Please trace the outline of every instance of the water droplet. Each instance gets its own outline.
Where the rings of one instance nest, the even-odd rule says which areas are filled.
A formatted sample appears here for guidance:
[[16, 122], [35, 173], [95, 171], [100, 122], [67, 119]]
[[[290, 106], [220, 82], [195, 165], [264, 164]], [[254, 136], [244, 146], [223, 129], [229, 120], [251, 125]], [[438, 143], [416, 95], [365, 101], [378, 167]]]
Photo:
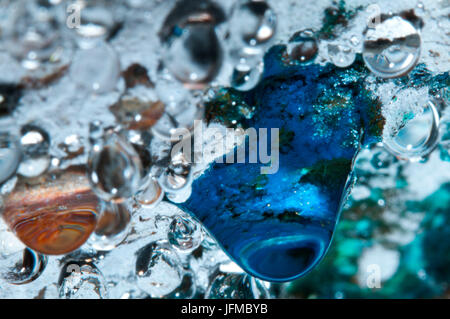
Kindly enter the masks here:
[[120, 62], [117, 53], [111, 46], [103, 42], [101, 42], [93, 46], [77, 50], [73, 58], [69, 73], [70, 78], [81, 87], [90, 91], [97, 93], [105, 93], [114, 90], [119, 79], [120, 75]]
[[214, 28], [214, 25], [208, 22], [195, 22], [187, 22], [176, 29], [168, 40], [164, 43], [165, 47], [165, 53], [163, 54], [164, 64], [177, 79], [189, 87], [194, 88], [200, 88], [215, 78], [221, 68], [222, 62], [222, 49]]
[[246, 91], [252, 89], [258, 84], [264, 69], [264, 65], [262, 61], [255, 63], [247, 63], [247, 61], [243, 59], [240, 60], [244, 60], [237, 64], [234, 68], [231, 80], [231, 84], [234, 88], [242, 91]]
[[79, 6], [80, 12], [80, 22], [78, 26], [72, 29], [82, 38], [76, 40], [82, 42], [84, 38], [92, 39], [93, 38], [99, 38], [106, 39], [116, 23], [113, 11], [109, 8], [105, 7], [105, 4], [109, 6], [114, 5], [109, 3], [103, 4], [99, 1], [93, 1], [78, 0], [74, 2]]
[[187, 253], [191, 252], [199, 247], [203, 239], [203, 233], [201, 225], [190, 218], [180, 216], [176, 216], [173, 220], [169, 227], [168, 239], [171, 245], [178, 250]]
[[386, 19], [377, 25], [372, 29], [367, 29], [363, 45], [363, 58], [368, 68], [377, 76], [384, 78], [393, 78], [403, 76], [410, 72], [417, 62], [420, 56], [421, 46], [421, 38], [418, 30], [408, 21], [398, 16], [394, 16]]
[[152, 89], [147, 88], [143, 86], [139, 86], [128, 90], [121, 98], [118, 103], [115, 104], [110, 107], [118, 122], [128, 129], [133, 130], [146, 130], [153, 126], [162, 116], [165, 108], [163, 103], [158, 98], [155, 91]]
[[180, 286], [171, 293], [170, 294], [166, 296], [166, 298], [171, 299], [190, 299], [194, 297], [196, 292], [195, 278], [194, 274], [190, 271], [185, 271], [181, 282]]
[[179, 287], [182, 281], [182, 272], [180, 260], [174, 252], [165, 246], [158, 243], [152, 243], [142, 248], [136, 253], [137, 257], [136, 262], [135, 271], [137, 278], [137, 286], [142, 290], [154, 298], [160, 298], [172, 293], [175, 289]]
[[157, 181], [150, 179], [149, 184], [146, 189], [138, 193], [135, 198], [138, 203], [143, 207], [148, 208], [152, 208], [157, 206], [162, 200], [164, 196], [164, 192]]
[[37, 125], [31, 124], [27, 124], [21, 128], [21, 137], [20, 141], [22, 150], [23, 157], [18, 169], [19, 174], [26, 177], [35, 177], [44, 173], [50, 165], [50, 158], [48, 153], [50, 145], [50, 138], [47, 132]]
[[386, 149], [394, 155], [398, 157], [415, 161], [419, 160], [429, 154], [435, 147], [439, 141], [439, 114], [433, 102], [429, 101], [427, 105], [425, 105], [422, 112], [418, 114], [415, 114], [413, 118], [406, 121], [402, 127], [394, 133], [384, 137], [383, 142]]
[[89, 245], [96, 250], [101, 251], [108, 251], [113, 249], [123, 242], [129, 232], [131, 215], [128, 207], [124, 204], [117, 204], [109, 202], [102, 202], [100, 213], [96, 229], [91, 235], [88, 241]]
[[93, 145], [88, 162], [88, 172], [89, 180], [95, 193], [101, 198], [108, 201], [110, 200], [121, 201], [134, 195], [138, 190], [141, 184], [143, 171], [142, 166], [139, 156], [131, 145], [122, 137], [114, 133], [107, 133], [102, 144], [97, 144]]
[[219, 274], [212, 282], [205, 296], [207, 299], [267, 299], [271, 297], [267, 289], [262, 282], [246, 274]]
[[94, 230], [97, 222], [98, 200], [94, 193], [90, 189], [85, 170], [80, 167], [72, 167], [66, 170], [54, 172], [35, 178], [19, 178], [14, 191], [4, 197], [4, 207], [2, 216], [8, 226], [24, 244], [33, 250], [48, 255], [59, 255], [68, 253], [80, 247], [89, 237]]
[[192, 171], [191, 166], [188, 161], [184, 157], [184, 155], [180, 152], [173, 156], [169, 166], [159, 179], [159, 183], [164, 190], [169, 193], [174, 193], [180, 191], [189, 186], [192, 182]]
[[102, 274], [94, 265], [86, 264], [82, 264], [75, 262], [69, 262], [62, 268], [59, 283], [60, 288], [59, 293], [60, 298], [71, 299], [104, 299], [108, 298], [108, 293], [104, 278]]
[[295, 33], [290, 39], [287, 48], [287, 52], [291, 61], [304, 62], [310, 61], [314, 59], [317, 55], [318, 51], [318, 46], [317, 41], [312, 30], [304, 30]]
[[7, 132], [0, 132], [0, 184], [1, 184], [10, 178], [15, 172], [20, 162], [21, 158], [21, 151], [19, 142], [17, 138]]
[[14, 234], [8, 230], [6, 225], [0, 220], [0, 278], [11, 284], [26, 284], [36, 279], [43, 271], [47, 263], [47, 258], [33, 251], [20, 242]]
[[266, 1], [254, 0], [241, 0], [236, 4], [229, 22], [231, 28], [230, 32], [233, 37], [237, 37], [248, 46], [253, 47], [266, 43], [273, 38], [276, 28], [276, 14]]
[[204, 111], [203, 107], [197, 105], [191, 101], [185, 101], [175, 104], [169, 104], [167, 105], [164, 113], [158, 121], [151, 129], [152, 133], [163, 140], [175, 142], [180, 140], [180, 135], [176, 133], [187, 131], [192, 132], [197, 124], [203, 117]]
[[54, 16], [40, 9], [34, 1], [17, 1], [10, 5], [10, 12], [6, 26], [3, 31], [5, 42], [5, 47], [11, 55], [21, 62], [26, 69], [35, 70], [44, 62], [57, 60], [58, 50], [61, 50], [61, 37], [58, 23]]
[[330, 59], [332, 63], [338, 67], [344, 68], [349, 66], [352, 65], [355, 60], [356, 56], [356, 55], [353, 49], [346, 45], [341, 43], [331, 43], [327, 46], [328, 50], [328, 54]]
[[189, 187], [183, 187], [182, 189], [175, 192], [170, 192], [166, 193], [166, 195], [167, 199], [174, 203], [182, 203], [188, 200], [190, 197], [192, 193], [192, 188], [189, 184]]

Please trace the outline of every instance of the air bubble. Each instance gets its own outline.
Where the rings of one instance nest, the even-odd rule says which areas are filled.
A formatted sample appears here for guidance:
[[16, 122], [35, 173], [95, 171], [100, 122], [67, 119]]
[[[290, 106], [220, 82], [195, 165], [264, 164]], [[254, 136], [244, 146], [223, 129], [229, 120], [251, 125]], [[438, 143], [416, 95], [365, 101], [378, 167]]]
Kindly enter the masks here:
[[376, 25], [373, 29], [367, 29], [363, 45], [363, 58], [367, 67], [377, 76], [384, 78], [393, 78], [403, 76], [410, 72], [419, 59], [421, 48], [421, 38], [418, 30], [408, 21], [398, 16], [393, 16]]
[[176, 216], [171, 223], [169, 227], [168, 239], [170, 244], [177, 250], [185, 253], [189, 253], [198, 248], [202, 242], [203, 238], [203, 233], [201, 225], [196, 222], [190, 218], [180, 216]]
[[108, 299], [108, 293], [104, 278], [102, 274], [94, 265], [88, 264], [81, 264], [77, 262], [68, 262], [61, 270], [59, 294], [60, 298], [71, 299]]
[[332, 63], [338, 67], [344, 68], [349, 66], [352, 65], [355, 60], [356, 56], [354, 50], [350, 47], [344, 44], [340, 43], [329, 43], [327, 49], [328, 47], [328, 54], [330, 59]]
[[99, 197], [107, 201], [112, 200], [119, 202], [134, 195], [138, 191], [141, 184], [143, 171], [142, 165], [139, 156], [131, 145], [123, 138], [115, 133], [107, 133], [102, 144], [93, 144], [88, 163], [88, 174], [89, 180], [94, 191]]
[[39, 126], [32, 124], [27, 124], [21, 128], [21, 137], [20, 141], [23, 157], [18, 169], [19, 174], [26, 177], [35, 177], [44, 173], [50, 165], [50, 157], [48, 153], [50, 145], [50, 138], [47, 132]]
[[439, 122], [440, 120], [438, 111], [433, 102], [429, 101], [424, 107], [422, 112], [416, 115], [405, 123], [402, 127], [392, 134], [384, 137], [383, 142], [386, 149], [394, 155], [401, 158], [415, 161], [420, 160], [431, 152], [435, 147], [439, 141]]
[[125, 204], [117, 204], [109, 202], [102, 202], [100, 210], [100, 214], [95, 231], [91, 235], [87, 243], [94, 249], [98, 251], [108, 251], [113, 249], [123, 242], [129, 233], [131, 216], [129, 209]]
[[267, 299], [271, 297], [267, 289], [261, 281], [246, 274], [226, 274], [220, 273], [213, 281], [208, 289], [205, 297], [209, 299]]
[[20, 145], [18, 140], [19, 139], [7, 132], [0, 132], [0, 184], [1, 184], [10, 178], [16, 171], [21, 159], [21, 152]]

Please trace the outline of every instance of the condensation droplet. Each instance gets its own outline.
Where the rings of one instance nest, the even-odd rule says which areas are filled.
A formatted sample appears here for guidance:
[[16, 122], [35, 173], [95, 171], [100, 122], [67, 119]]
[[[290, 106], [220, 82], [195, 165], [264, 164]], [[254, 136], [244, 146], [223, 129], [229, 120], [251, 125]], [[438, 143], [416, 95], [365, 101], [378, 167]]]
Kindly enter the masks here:
[[266, 1], [253, 0], [238, 1], [230, 19], [229, 24], [231, 26], [230, 33], [234, 36], [238, 36], [247, 46], [256, 46], [268, 42], [274, 36], [276, 28], [276, 14]]
[[148, 186], [142, 191], [139, 192], [135, 197], [136, 201], [143, 207], [147, 208], [152, 208], [157, 206], [162, 200], [164, 196], [164, 192], [157, 181], [150, 179]]
[[363, 45], [363, 58], [367, 67], [377, 76], [384, 78], [393, 78], [403, 76], [410, 72], [417, 62], [420, 56], [421, 46], [421, 38], [418, 30], [408, 21], [398, 16], [394, 16], [384, 20], [372, 29], [367, 29]]
[[35, 177], [44, 173], [50, 165], [50, 157], [48, 153], [50, 145], [50, 138], [47, 132], [37, 125], [31, 124], [27, 124], [21, 128], [21, 137], [20, 141], [22, 152], [22, 160], [19, 166], [18, 171], [19, 174], [26, 177]]
[[295, 33], [290, 39], [287, 46], [287, 51], [290, 61], [303, 62], [311, 61], [317, 56], [318, 50], [318, 46], [317, 41], [312, 30], [304, 30]]
[[192, 186], [189, 185], [188, 187], [183, 187], [182, 189], [175, 192], [170, 192], [166, 193], [166, 195], [167, 199], [174, 203], [183, 203], [189, 199], [192, 194]]
[[180, 191], [189, 186], [192, 182], [192, 171], [191, 166], [187, 160], [184, 157], [183, 153], [180, 152], [173, 156], [170, 163], [168, 167], [159, 179], [159, 183], [164, 190], [169, 193], [174, 193]]
[[180, 216], [176, 216], [171, 223], [169, 227], [168, 239], [170, 244], [179, 251], [186, 253], [192, 252], [194, 250], [199, 247], [202, 242], [203, 238], [203, 233], [201, 225], [190, 218]]
[[267, 289], [261, 281], [246, 274], [225, 274], [221, 273], [213, 280], [205, 295], [206, 298], [211, 299], [267, 299], [271, 297]]
[[102, 274], [94, 265], [75, 262], [69, 262], [62, 268], [59, 283], [59, 294], [60, 298], [69, 299], [104, 299], [108, 298], [108, 293], [104, 278]]
[[415, 161], [421, 159], [430, 153], [435, 147], [439, 141], [439, 120], [440, 122], [439, 114], [433, 102], [429, 101], [427, 105], [424, 106], [423, 110], [420, 114], [416, 114], [413, 118], [408, 120], [401, 128], [383, 139], [383, 143], [386, 149], [394, 155], [398, 157]]
[[10, 178], [16, 171], [21, 159], [21, 150], [20, 145], [18, 139], [14, 136], [7, 132], [0, 132], [0, 184], [1, 184]]
[[101, 198], [107, 201], [112, 200], [121, 201], [134, 195], [138, 190], [141, 184], [143, 171], [142, 165], [139, 156], [131, 145], [119, 135], [112, 133], [107, 133], [102, 144], [94, 144], [90, 153], [88, 163], [88, 172], [89, 180], [95, 193]]
[[0, 221], [0, 280], [3, 280], [11, 284], [16, 284], [16, 285], [29, 283], [39, 277], [39, 276], [44, 270], [47, 263], [47, 257], [37, 253], [25, 246], [11, 231], [7, 230], [6, 226], [3, 221]]
[[170, 249], [164, 245], [159, 243], [152, 243], [140, 249], [136, 254], [135, 272], [137, 279], [137, 286], [143, 291], [154, 298], [161, 298], [171, 293], [180, 286], [182, 279], [182, 272], [181, 263], [177, 255]]
[[222, 62], [222, 49], [214, 28], [213, 24], [207, 22], [203, 23], [193, 22], [184, 25], [175, 29], [173, 34], [165, 43], [164, 64], [178, 80], [192, 88], [200, 88], [215, 78], [221, 68]]
[[72, 80], [81, 87], [89, 91], [97, 93], [105, 93], [114, 90], [120, 77], [120, 62], [117, 53], [111, 46], [104, 42], [100, 42], [90, 47], [83, 48], [76, 51], [70, 68], [69, 75]]
[[344, 44], [340, 43], [329, 43], [327, 47], [328, 49], [328, 55], [332, 63], [338, 67], [344, 68], [349, 66], [352, 65], [355, 60], [356, 56], [355, 52], [352, 48]]
[[129, 233], [131, 216], [129, 209], [125, 204], [119, 204], [108, 202], [102, 202], [100, 210], [100, 214], [95, 231], [91, 235], [87, 243], [94, 249], [100, 251], [108, 251], [113, 249], [123, 242]]
[[180, 286], [176, 289], [170, 294], [166, 296], [166, 298], [171, 299], [190, 299], [194, 297], [197, 290], [196, 288], [195, 279], [194, 273], [191, 271], [185, 271], [183, 275], [182, 280]]
[[231, 80], [232, 87], [241, 91], [246, 91], [251, 89], [255, 87], [259, 83], [264, 67], [263, 60], [256, 63], [249, 63], [244, 59], [240, 59], [244, 61], [238, 63], [234, 68]]
[[[16, 1], [9, 6], [11, 11], [6, 22], [5, 28], [2, 28], [3, 37], [5, 42], [5, 47], [11, 55], [21, 62], [23, 67], [30, 70], [36, 70], [44, 62], [57, 60], [58, 50], [62, 50], [62, 40], [59, 27], [58, 22], [53, 15], [40, 11], [38, 6], [34, 1]], [[35, 13], [40, 12], [40, 14]]]

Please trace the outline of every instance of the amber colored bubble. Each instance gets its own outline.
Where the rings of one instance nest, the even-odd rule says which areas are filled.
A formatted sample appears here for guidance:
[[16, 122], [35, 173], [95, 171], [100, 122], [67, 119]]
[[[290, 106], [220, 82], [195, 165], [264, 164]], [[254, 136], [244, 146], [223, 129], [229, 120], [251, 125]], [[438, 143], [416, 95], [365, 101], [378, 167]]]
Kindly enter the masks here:
[[40, 177], [31, 179], [21, 178], [14, 190], [5, 200], [4, 205], [3, 218], [10, 228], [22, 242], [30, 248], [43, 254], [52, 255], [59, 255], [68, 253], [80, 247], [89, 237], [96, 227], [99, 201], [96, 195], [91, 190], [84, 169], [80, 167], [73, 167], [66, 170], [50, 173]]

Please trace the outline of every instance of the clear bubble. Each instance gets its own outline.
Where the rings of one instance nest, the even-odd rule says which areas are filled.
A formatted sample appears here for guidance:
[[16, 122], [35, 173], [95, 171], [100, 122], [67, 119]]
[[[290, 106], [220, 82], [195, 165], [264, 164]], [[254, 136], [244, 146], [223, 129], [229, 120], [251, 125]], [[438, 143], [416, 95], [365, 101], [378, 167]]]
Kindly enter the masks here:
[[170, 163], [168, 167], [159, 179], [159, 183], [164, 190], [169, 193], [174, 193], [180, 191], [189, 186], [192, 182], [192, 171], [191, 166], [187, 159], [186, 159], [181, 151], [173, 156]]
[[242, 60], [235, 66], [232, 74], [231, 83], [232, 87], [238, 90], [247, 91], [254, 88], [259, 82], [264, 68], [264, 64], [262, 60], [256, 63], [248, 62], [244, 59], [240, 59]]
[[144, 86], [138, 86], [134, 88], [128, 89], [118, 102], [110, 107], [118, 122], [128, 129], [133, 130], [146, 130], [153, 126], [162, 116], [164, 112], [165, 106], [159, 99], [155, 90]]
[[313, 60], [318, 54], [318, 46], [317, 41], [312, 30], [304, 30], [295, 33], [290, 39], [287, 46], [287, 51], [290, 61], [305, 62]]
[[166, 296], [179, 287], [182, 282], [182, 270], [181, 263], [177, 255], [170, 249], [163, 244], [157, 243], [152, 243], [140, 249], [136, 254], [135, 272], [137, 279], [137, 286], [143, 291], [153, 298], [160, 298]]
[[40, 127], [34, 124], [27, 124], [20, 129], [21, 136], [20, 141], [22, 152], [22, 160], [19, 166], [18, 171], [19, 174], [26, 177], [35, 177], [41, 175], [46, 171], [50, 164], [49, 148], [50, 146], [50, 138], [47, 132]]
[[266, 1], [254, 0], [242, 0], [237, 2], [230, 19], [229, 24], [231, 27], [230, 32], [233, 37], [237, 37], [247, 45], [251, 47], [257, 46], [266, 43], [273, 38], [276, 30], [276, 14]]
[[0, 132], [0, 184], [1, 184], [10, 178], [15, 172], [20, 162], [21, 158], [21, 152], [20, 145], [18, 139], [14, 136], [7, 132]]
[[112, 200], [117, 201], [121, 201], [132, 196], [138, 191], [141, 184], [143, 173], [142, 165], [139, 156], [131, 145], [123, 138], [115, 133], [107, 133], [102, 144], [93, 144], [88, 161], [88, 174], [89, 180], [94, 191], [99, 197], [107, 201]]
[[338, 67], [344, 68], [349, 66], [352, 65], [355, 60], [356, 56], [356, 55], [353, 49], [345, 44], [341, 43], [329, 43], [327, 47], [328, 49], [328, 55], [332, 63]]
[[210, 299], [267, 299], [271, 297], [267, 289], [261, 281], [246, 274], [225, 274], [221, 273], [213, 280], [205, 295], [205, 298]]
[[393, 78], [403, 76], [410, 72], [417, 62], [420, 56], [421, 46], [421, 38], [418, 30], [408, 21], [398, 16], [394, 16], [384, 20], [373, 28], [366, 31], [363, 47], [363, 58], [367, 67], [377, 76], [384, 78]]
[[200, 88], [215, 78], [221, 68], [222, 62], [222, 50], [213, 25], [209, 23], [201, 23], [193, 22], [185, 25], [175, 30], [171, 37], [165, 44], [165, 51], [163, 54], [164, 64], [178, 80], [192, 88]]
[[77, 10], [80, 10], [80, 16], [79, 25], [73, 29], [77, 35], [81, 37], [78, 41], [94, 38], [101, 38], [106, 39], [109, 34], [112, 30], [116, 23], [115, 18], [111, 9], [106, 7], [105, 5], [111, 6], [111, 4], [103, 1], [95, 1], [77, 0], [70, 3], [70, 4], [77, 7]]
[[152, 208], [157, 206], [162, 200], [164, 196], [164, 192], [157, 181], [150, 179], [148, 186], [142, 191], [139, 192], [135, 197], [136, 201], [143, 207], [148, 208]]
[[174, 142], [179, 140], [182, 138], [178, 133], [190, 133], [194, 130], [196, 123], [202, 119], [204, 114], [204, 110], [202, 106], [196, 104], [192, 101], [187, 100], [176, 104], [167, 104], [165, 111], [158, 121], [151, 129], [152, 133], [161, 139]]
[[102, 274], [94, 265], [75, 262], [67, 262], [61, 271], [59, 283], [59, 294], [60, 298], [69, 299], [108, 299], [108, 293], [104, 278]]
[[198, 248], [201, 244], [203, 240], [203, 233], [201, 225], [190, 218], [179, 216], [175, 216], [169, 227], [168, 238], [170, 244], [177, 250], [185, 253], [189, 253]]
[[108, 202], [102, 202], [100, 210], [100, 214], [95, 231], [91, 235], [87, 243], [94, 249], [100, 251], [108, 251], [113, 249], [123, 242], [129, 233], [131, 216], [130, 212], [127, 205]]
[[183, 275], [182, 280], [180, 286], [171, 293], [165, 297], [168, 299], [190, 299], [194, 297], [197, 291], [195, 283], [195, 277], [192, 271], [185, 271]]
[[120, 77], [120, 60], [115, 50], [108, 44], [104, 42], [100, 42], [95, 45], [78, 49], [75, 54], [69, 71], [69, 75], [72, 80], [81, 87], [89, 91], [97, 93], [105, 93], [114, 90]]
[[167, 199], [174, 203], [183, 203], [189, 199], [192, 194], [192, 188], [190, 185], [187, 187], [183, 187], [182, 189], [175, 192], [169, 193], [171, 192], [167, 193], [166, 194]]
[[3, 221], [0, 221], [0, 280], [3, 280], [11, 284], [19, 285], [28, 283], [38, 278], [45, 268], [47, 263], [47, 257], [37, 253], [27, 247], [21, 242], [17, 238], [13, 233], [9, 231]]
[[35, 70], [44, 62], [57, 62], [62, 49], [62, 45], [59, 26], [57, 19], [47, 10], [42, 10], [35, 1], [15, 1], [10, 6], [10, 12], [6, 26], [2, 31], [5, 42], [5, 47], [11, 55], [21, 62], [23, 67], [30, 70]]
[[439, 114], [433, 102], [429, 101], [427, 105], [424, 106], [423, 111], [418, 114], [415, 114], [413, 118], [406, 121], [403, 126], [392, 134], [384, 137], [383, 142], [386, 149], [394, 155], [404, 159], [414, 160], [412, 161], [420, 160], [431, 152], [436, 146], [439, 141], [440, 136], [439, 131]]

